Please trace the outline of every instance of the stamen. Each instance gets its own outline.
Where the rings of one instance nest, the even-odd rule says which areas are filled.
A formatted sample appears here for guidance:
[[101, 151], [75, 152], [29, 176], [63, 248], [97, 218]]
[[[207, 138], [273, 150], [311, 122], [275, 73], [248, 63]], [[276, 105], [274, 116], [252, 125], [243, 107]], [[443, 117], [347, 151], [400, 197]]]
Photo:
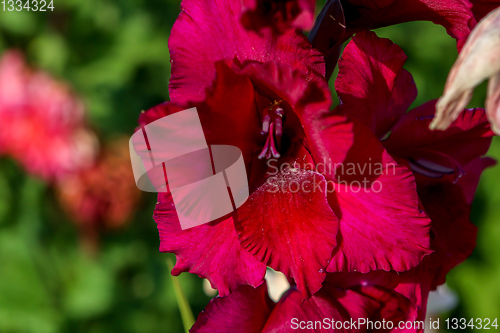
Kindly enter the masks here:
[[267, 113], [264, 117], [263, 121], [261, 134], [265, 134], [268, 133], [270, 124], [270, 115], [268, 114]]
[[[270, 151], [272, 154], [274, 158], [278, 158], [281, 156], [277, 150], [275, 144], [275, 142], [273, 132], [273, 128], [274, 122], [271, 126], [270, 134], [269, 134], [271, 139], [270, 140]], [[268, 159], [270, 158], [269, 156]]]
[[283, 133], [282, 132], [282, 119], [280, 118], [276, 118], [275, 121], [276, 135], [277, 137], [281, 137]]
[[258, 157], [260, 159], [264, 158], [265, 156], [266, 158], [266, 153], [267, 153], [270, 141], [270, 137], [268, 133], [268, 135], [266, 141], [262, 150]]
[[279, 146], [283, 132], [283, 118], [285, 111], [280, 105], [284, 100], [280, 100], [278, 101], [273, 101], [268, 108], [264, 110], [262, 129], [261, 134], [267, 134], [267, 138], [263, 148], [258, 156], [259, 160], [265, 157], [269, 159], [272, 157], [276, 158], [280, 158], [281, 156], [277, 149], [277, 145]]
[[284, 109], [278, 106], [277, 108], [276, 106], [275, 113], [276, 115], [280, 117], [283, 117], [284, 113]]

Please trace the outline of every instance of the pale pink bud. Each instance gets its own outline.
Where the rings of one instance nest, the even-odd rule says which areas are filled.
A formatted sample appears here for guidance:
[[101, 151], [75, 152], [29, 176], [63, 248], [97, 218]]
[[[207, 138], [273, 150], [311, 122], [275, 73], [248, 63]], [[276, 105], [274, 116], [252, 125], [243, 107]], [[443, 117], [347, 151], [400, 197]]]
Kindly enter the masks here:
[[499, 135], [500, 123], [500, 20], [500, 8], [497, 8], [480, 21], [469, 37], [451, 70], [446, 83], [443, 95], [439, 100], [436, 106], [436, 115], [429, 128], [443, 130], [447, 129], [469, 103], [475, 87], [485, 80], [490, 78], [486, 103], [486, 110], [494, 131]]

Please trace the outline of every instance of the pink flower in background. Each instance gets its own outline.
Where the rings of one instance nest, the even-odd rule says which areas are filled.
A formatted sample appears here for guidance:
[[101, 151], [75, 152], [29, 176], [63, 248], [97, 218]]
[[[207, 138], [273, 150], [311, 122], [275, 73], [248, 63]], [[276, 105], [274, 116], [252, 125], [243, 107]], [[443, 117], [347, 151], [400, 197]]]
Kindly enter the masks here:
[[[420, 208], [411, 169], [392, 158], [369, 129], [357, 119], [349, 120], [340, 112], [329, 113], [330, 95], [323, 73], [320, 57], [300, 34], [290, 31], [282, 35], [259, 35], [243, 28], [233, 15], [241, 10], [237, 1], [211, 1], [183, 1], [183, 10], [173, 29], [170, 41], [173, 65], [170, 85], [171, 103], [164, 103], [141, 115], [140, 124], [144, 125], [169, 114], [195, 106], [198, 110], [208, 144], [233, 144], [243, 152], [250, 184], [250, 198], [233, 216], [225, 220], [181, 231], [170, 194], [160, 194], [154, 217], [159, 229], [161, 242], [160, 250], [177, 254], [177, 262], [172, 274], [188, 271], [207, 278], [224, 296], [245, 283], [255, 287], [262, 283], [266, 265], [282, 272], [294, 280], [303, 298], [309, 297], [319, 290], [326, 275], [325, 270], [350, 272], [356, 271], [367, 272], [378, 269], [404, 271], [416, 266], [429, 251], [429, 219]], [[338, 165], [351, 163], [359, 165], [380, 164], [380, 175], [371, 175], [364, 187], [360, 183], [367, 176], [342, 173], [330, 168], [313, 170], [322, 163]], [[338, 192], [326, 193], [325, 186], [313, 188], [313, 183], [337, 182]], [[276, 158], [277, 167], [289, 166], [272, 177], [268, 163], [271, 158]], [[307, 190], [292, 193], [280, 190], [281, 185], [297, 184]], [[377, 180], [381, 185], [381, 191], [370, 191], [370, 187]], [[221, 33], [228, 37], [220, 41]]]
[[9, 155], [15, 159], [29, 172], [48, 181], [52, 181], [63, 178], [67, 175], [91, 164], [95, 155], [96, 147], [96, 140], [92, 132], [86, 127], [84, 119], [84, 108], [81, 102], [70, 90], [65, 84], [56, 81], [45, 73], [28, 69], [22, 54], [16, 51], [7, 51], [2, 56], [0, 62], [0, 117], [2, 121], [2, 128], [0, 132], [0, 154]]
[[253, 30], [258, 31], [266, 27], [271, 27], [275, 32], [282, 33], [291, 28], [308, 30], [312, 28], [314, 21], [315, 0], [242, 0], [243, 9], [241, 21], [246, 28]]

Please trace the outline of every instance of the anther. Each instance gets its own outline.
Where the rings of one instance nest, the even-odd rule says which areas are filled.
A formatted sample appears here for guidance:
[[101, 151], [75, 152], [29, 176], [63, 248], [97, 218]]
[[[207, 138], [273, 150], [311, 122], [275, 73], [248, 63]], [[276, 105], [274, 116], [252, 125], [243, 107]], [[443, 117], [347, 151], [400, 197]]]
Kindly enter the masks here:
[[261, 134], [265, 134], [268, 133], [271, 119], [269, 114], [266, 114], [264, 117], [262, 125], [262, 129]]

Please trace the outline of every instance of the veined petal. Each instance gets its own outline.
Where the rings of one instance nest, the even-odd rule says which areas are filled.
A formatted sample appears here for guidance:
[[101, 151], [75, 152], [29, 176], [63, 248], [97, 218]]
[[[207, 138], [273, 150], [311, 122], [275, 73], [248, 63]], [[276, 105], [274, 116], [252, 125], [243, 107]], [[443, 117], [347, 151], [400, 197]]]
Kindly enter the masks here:
[[260, 261], [294, 279], [299, 290], [305, 298], [309, 297], [320, 289], [326, 274], [324, 272], [335, 246], [338, 227], [338, 220], [326, 200], [324, 177], [315, 172], [291, 168], [270, 178], [253, 192], [245, 204], [237, 210], [234, 222], [242, 247], [251, 253]]
[[467, 203], [464, 193], [460, 185], [454, 184], [450, 181], [429, 178], [422, 176], [417, 176], [418, 193], [424, 207], [432, 221], [431, 228], [431, 246], [434, 251], [424, 263], [426, 269], [431, 269], [435, 272], [432, 280], [434, 288], [445, 282], [446, 274], [454, 267], [466, 259], [472, 252], [476, 244], [476, 240], [477, 228], [471, 223], [469, 218], [470, 212], [470, 204]]
[[234, 229], [232, 218], [216, 223], [206, 224], [182, 231], [170, 194], [160, 193], [154, 214], [154, 218], [157, 224], [160, 236], [160, 251], [164, 252], [175, 253], [177, 258], [176, 265], [172, 271], [172, 275], [178, 275], [183, 272], [189, 272], [208, 279], [214, 288], [218, 289], [220, 295], [224, 296], [235, 290], [242, 285], [259, 286], [263, 281], [266, 267], [241, 247]]
[[430, 221], [425, 213], [419, 209], [419, 203], [414, 179], [411, 172], [402, 161], [393, 159], [385, 150], [379, 141], [367, 127], [357, 119], [352, 118], [354, 143], [342, 165], [337, 165], [335, 171], [336, 179], [328, 197], [330, 205], [340, 220], [340, 229], [339, 244], [327, 269], [328, 272], [368, 272], [372, 270], [395, 270], [400, 272], [408, 270], [418, 265], [424, 256], [430, 253], [429, 246], [429, 227]]
[[483, 171], [487, 168], [495, 165], [496, 161], [491, 158], [485, 157], [475, 159], [466, 165], [464, 168], [465, 173], [464, 176], [459, 179], [457, 183], [462, 189], [464, 193], [465, 199], [467, 204], [471, 205], [473, 201], [480, 177]]
[[242, 64], [238, 73], [247, 75], [255, 86], [257, 91], [264, 95], [277, 99], [280, 98], [289, 103], [300, 118], [305, 113], [311, 115], [328, 111], [331, 105], [331, 94], [328, 85], [322, 76], [312, 74], [308, 76], [301, 70], [288, 65], [284, 65], [277, 61], [270, 61], [263, 63], [248, 61]]

